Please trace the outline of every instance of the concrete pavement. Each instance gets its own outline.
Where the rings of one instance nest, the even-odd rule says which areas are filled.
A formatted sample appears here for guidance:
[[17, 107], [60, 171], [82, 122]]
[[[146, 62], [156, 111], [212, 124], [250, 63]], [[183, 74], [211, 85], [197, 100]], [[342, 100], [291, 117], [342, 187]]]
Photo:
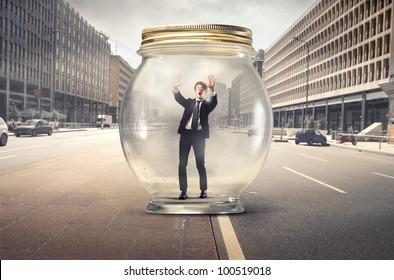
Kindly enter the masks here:
[[[0, 171], [0, 259], [61, 259], [106, 259], [168, 259], [218, 259], [217, 251], [210, 216], [206, 215], [159, 215], [149, 214], [144, 211], [148, 201], [148, 194], [129, 169], [125, 160], [119, 142], [118, 146], [108, 145], [97, 151], [46, 160], [18, 169]], [[105, 161], [106, 165], [97, 165], [101, 161]]]
[[394, 156], [394, 145], [393, 143], [389, 144], [387, 142], [367, 141], [359, 141], [358, 140], [357, 145], [353, 145], [349, 142], [346, 142], [342, 144], [339, 143], [335, 140], [328, 139], [328, 142], [330, 145], [342, 148], [351, 149], [356, 151], [363, 152], [379, 154], [389, 156]]
[[[349, 142], [342, 143], [338, 143], [336, 140], [332, 140], [328, 134], [327, 138], [327, 142], [329, 145], [341, 148], [354, 150], [360, 152], [372, 153], [384, 155], [389, 156], [394, 156], [394, 143], [388, 144], [387, 142], [369, 141], [358, 141], [356, 146]], [[285, 137], [285, 136], [281, 138], [285, 141], [294, 143], [295, 137]], [[280, 136], [276, 135], [272, 138], [276, 141], [280, 141]], [[307, 143], [302, 143], [305, 144]]]

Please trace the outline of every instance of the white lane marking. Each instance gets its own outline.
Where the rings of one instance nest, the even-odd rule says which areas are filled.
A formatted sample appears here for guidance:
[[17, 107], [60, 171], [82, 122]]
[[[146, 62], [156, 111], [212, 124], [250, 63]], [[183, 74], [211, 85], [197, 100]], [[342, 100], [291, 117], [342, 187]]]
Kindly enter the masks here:
[[317, 160], [325, 162], [327, 162], [327, 160], [315, 157], [310, 156], [303, 154], [298, 154], [301, 156]]
[[391, 176], [379, 173], [375, 172], [373, 172], [373, 174], [385, 177], [389, 178], [394, 179], [394, 176]]
[[227, 252], [229, 260], [245, 260], [245, 258], [232, 225], [228, 215], [219, 215], [217, 216], [218, 218], [219, 224]]
[[340, 189], [330, 185], [318, 180], [306, 175], [291, 169], [286, 167], [282, 167], [285, 169], [296, 174], [313, 181], [322, 185], [338, 192], [341, 193], [345, 194], [346, 192]]
[[15, 157], [15, 155], [11, 155], [11, 156], [0, 157], [0, 160], [10, 158]]
[[6, 150], [4, 151], [0, 151], [0, 153], [12, 152], [17, 151], [31, 149], [42, 147], [50, 146], [50, 144], [46, 145], [39, 145], [26, 147], [17, 149]]

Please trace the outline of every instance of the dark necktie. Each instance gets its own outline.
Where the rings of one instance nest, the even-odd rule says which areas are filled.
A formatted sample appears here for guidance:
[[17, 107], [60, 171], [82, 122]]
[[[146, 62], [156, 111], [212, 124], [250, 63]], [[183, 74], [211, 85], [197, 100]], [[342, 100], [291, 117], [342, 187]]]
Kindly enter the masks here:
[[193, 113], [192, 126], [192, 130], [197, 130], [198, 126], [199, 113], [199, 109], [201, 101], [197, 101], [197, 103], [194, 109]]

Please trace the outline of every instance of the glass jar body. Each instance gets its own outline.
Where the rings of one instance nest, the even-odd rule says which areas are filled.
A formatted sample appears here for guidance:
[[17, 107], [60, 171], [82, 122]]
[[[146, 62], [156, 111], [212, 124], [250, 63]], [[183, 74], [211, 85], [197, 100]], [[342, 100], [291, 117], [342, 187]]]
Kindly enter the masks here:
[[[219, 214], [244, 212], [244, 209], [240, 201], [240, 194], [254, 179], [264, 163], [271, 142], [272, 116], [270, 103], [260, 77], [252, 65], [250, 56], [230, 45], [225, 46], [232, 51], [221, 52], [222, 46], [208, 49], [203, 46], [178, 46], [176, 51], [170, 48], [154, 48], [142, 53], [143, 60], [135, 75], [129, 90], [123, 99], [120, 122], [120, 133], [123, 150], [129, 166], [149, 193], [150, 198], [146, 211], [153, 213], [184, 214]], [[200, 80], [206, 82], [210, 73], [216, 77], [215, 90], [217, 105], [209, 115], [209, 138], [204, 139], [205, 145], [204, 163], [207, 176], [208, 198], [200, 198], [200, 175], [196, 165], [193, 145], [188, 156], [187, 172], [188, 198], [184, 200], [177, 199], [180, 192], [179, 176], [180, 140], [179, 127], [185, 108], [176, 101], [173, 91], [175, 77], [180, 76], [180, 94], [186, 99], [195, 99], [194, 88], [195, 83]], [[211, 101], [211, 94], [208, 88], [205, 98], [206, 102]]]

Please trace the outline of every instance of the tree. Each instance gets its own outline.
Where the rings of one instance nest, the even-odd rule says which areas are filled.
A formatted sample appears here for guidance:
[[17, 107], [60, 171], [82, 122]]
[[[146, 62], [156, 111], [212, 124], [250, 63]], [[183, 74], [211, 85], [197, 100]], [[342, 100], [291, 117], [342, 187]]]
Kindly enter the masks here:
[[294, 126], [293, 121], [290, 117], [287, 121], [286, 127], [289, 128], [293, 128]]
[[32, 117], [33, 119], [37, 119], [40, 118], [40, 113], [38, 109], [36, 109], [36, 110]]
[[9, 115], [10, 119], [13, 119], [15, 121], [19, 121], [21, 116], [21, 112], [18, 107], [14, 104], [13, 104], [9, 106]]
[[53, 117], [52, 117], [54, 121], [57, 121], [58, 119], [58, 112], [55, 110], [53, 110]]
[[325, 130], [326, 128], [326, 118], [324, 116], [320, 116], [322, 117], [318, 120], [317, 124], [317, 128], [321, 130]]
[[307, 128], [309, 128], [314, 129], [315, 127], [315, 122], [313, 116], [311, 119], [310, 117], [307, 123]]

